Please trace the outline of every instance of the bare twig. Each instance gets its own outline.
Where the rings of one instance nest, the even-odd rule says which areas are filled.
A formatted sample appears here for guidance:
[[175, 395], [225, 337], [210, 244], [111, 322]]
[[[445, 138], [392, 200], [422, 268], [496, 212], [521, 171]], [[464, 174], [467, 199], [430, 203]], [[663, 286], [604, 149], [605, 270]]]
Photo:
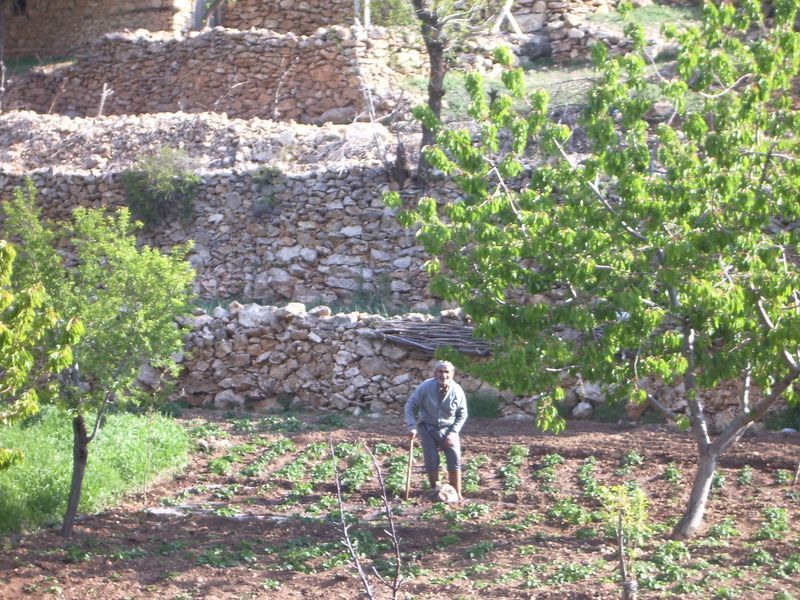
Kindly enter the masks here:
[[337, 501], [339, 509], [341, 530], [342, 534], [342, 543], [346, 547], [351, 558], [351, 562], [357, 571], [367, 598], [374, 600], [373, 590], [368, 578], [362, 567], [357, 551], [349, 535], [349, 526], [347, 522], [345, 513], [338, 467], [333, 443], [331, 438], [329, 438], [330, 453], [334, 471], [334, 479], [336, 487]]
[[[373, 567], [373, 570], [380, 580], [392, 590], [392, 599], [396, 600], [400, 588], [406, 579], [401, 574], [402, 558], [400, 548], [400, 539], [397, 532], [393, 516], [393, 513], [380, 467], [374, 454], [365, 443], [365, 448], [371, 459], [378, 481], [382, 497], [385, 515], [388, 523], [389, 529], [384, 531], [390, 539], [395, 555], [395, 566], [393, 579], [390, 583], [385, 581]], [[410, 445], [413, 450], [413, 439]]]
[[105, 104], [107, 100], [110, 96], [114, 94], [114, 91], [109, 87], [107, 83], [104, 83], [101, 95], [100, 103], [98, 109], [97, 116], [100, 117], [103, 115]]

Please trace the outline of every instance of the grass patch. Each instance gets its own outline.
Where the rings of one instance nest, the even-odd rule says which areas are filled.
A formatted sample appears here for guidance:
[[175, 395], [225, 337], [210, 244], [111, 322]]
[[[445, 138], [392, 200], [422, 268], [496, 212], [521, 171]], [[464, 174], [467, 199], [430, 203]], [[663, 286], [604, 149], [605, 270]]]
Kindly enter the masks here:
[[[59, 523], [66, 507], [72, 468], [72, 433], [70, 417], [65, 413], [50, 407], [28, 422], [0, 429], [0, 445], [20, 449], [26, 457], [22, 463], [0, 473], [0, 532], [27, 530]], [[104, 426], [89, 447], [89, 459], [83, 487], [80, 510], [84, 512], [95, 512], [112, 504], [126, 492], [144, 486], [163, 471], [180, 467], [185, 464], [189, 446], [187, 434], [182, 427], [169, 418], [155, 414], [143, 415], [118, 414], [109, 415]]]
[[5, 60], [6, 67], [9, 75], [17, 75], [25, 73], [35, 67], [40, 66], [72, 62], [74, 60], [70, 57], [52, 57], [43, 59], [29, 56], [27, 57], [10, 58]]
[[[702, 24], [702, 6], [679, 6], [655, 5], [631, 9], [630, 20], [648, 29], [659, 28], [666, 24], [674, 25], [679, 29]], [[602, 24], [615, 24], [620, 26], [624, 25], [624, 20], [617, 10], [604, 13], [594, 13], [588, 18], [589, 23]]]

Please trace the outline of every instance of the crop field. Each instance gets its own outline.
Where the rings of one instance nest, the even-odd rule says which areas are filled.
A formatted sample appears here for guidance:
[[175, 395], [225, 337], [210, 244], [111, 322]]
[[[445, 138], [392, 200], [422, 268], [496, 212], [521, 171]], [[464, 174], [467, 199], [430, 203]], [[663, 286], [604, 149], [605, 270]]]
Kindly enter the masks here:
[[[628, 428], [596, 423], [571, 423], [560, 437], [535, 432], [530, 421], [470, 419], [463, 435], [465, 504], [443, 505], [425, 487], [420, 453], [414, 457], [412, 497], [403, 500], [408, 454], [399, 417], [359, 420], [334, 414], [288, 413], [255, 416], [203, 411], [182, 417], [197, 447], [185, 472], [140, 491], [115, 509], [80, 519], [74, 539], [66, 543], [52, 530], [6, 539], [0, 558], [0, 598], [153, 598], [179, 600], [215, 598], [363, 598], [365, 588], [343, 540], [343, 522], [374, 598], [392, 598], [392, 585], [400, 583], [397, 598], [619, 598], [620, 580], [616, 529], [623, 511], [626, 563], [636, 576], [641, 598], [765, 598], [786, 600], [800, 597], [800, 489], [794, 479], [800, 447], [797, 434], [763, 433], [745, 438], [723, 459], [710, 500], [703, 534], [689, 541], [669, 540], [670, 527], [682, 513], [693, 474], [693, 446], [688, 435], [657, 425]], [[391, 513], [390, 523], [374, 464], [378, 464]], [[388, 533], [394, 525], [396, 544]]]

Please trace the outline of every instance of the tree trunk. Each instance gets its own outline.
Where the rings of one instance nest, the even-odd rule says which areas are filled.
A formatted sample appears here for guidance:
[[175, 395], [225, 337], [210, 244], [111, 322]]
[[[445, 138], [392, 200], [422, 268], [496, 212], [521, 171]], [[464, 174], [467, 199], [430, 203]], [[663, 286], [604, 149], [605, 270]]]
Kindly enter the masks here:
[[706, 505], [710, 491], [713, 476], [716, 468], [719, 452], [715, 447], [711, 446], [700, 453], [699, 461], [686, 511], [674, 528], [672, 532], [673, 539], [687, 539], [693, 535], [702, 524]]
[[[415, 10], [415, 14], [421, 25], [421, 31], [429, 59], [428, 99], [427, 104], [433, 114], [437, 119], [441, 120], [442, 101], [444, 94], [444, 79], [447, 69], [444, 54], [447, 41], [443, 29], [444, 25], [434, 11], [425, 9], [422, 0], [414, 0], [413, 5]], [[435, 133], [423, 124], [420, 149], [435, 144]], [[427, 170], [428, 165], [421, 153], [419, 161], [420, 170]]]
[[73, 467], [69, 498], [61, 530], [61, 536], [68, 538], [72, 536], [75, 518], [77, 513], [81, 492], [83, 479], [88, 461], [88, 446], [90, 438], [87, 432], [85, 420], [82, 414], [78, 414], [73, 420]]

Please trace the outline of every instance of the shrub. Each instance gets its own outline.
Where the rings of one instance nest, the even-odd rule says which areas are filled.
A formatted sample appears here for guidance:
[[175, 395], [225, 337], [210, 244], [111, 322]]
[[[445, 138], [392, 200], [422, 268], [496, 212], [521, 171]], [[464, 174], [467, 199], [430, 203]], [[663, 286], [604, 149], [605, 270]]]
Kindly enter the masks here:
[[200, 177], [192, 172], [193, 164], [186, 152], [180, 149], [162, 147], [157, 154], [141, 157], [134, 163], [133, 168], [122, 173], [122, 181], [125, 188], [126, 202], [133, 215], [147, 226], [151, 226], [175, 215], [183, 217], [190, 215], [195, 190], [200, 182]]
[[480, 394], [471, 394], [467, 396], [467, 405], [469, 417], [482, 418], [498, 418], [500, 415], [500, 400], [496, 395]]

